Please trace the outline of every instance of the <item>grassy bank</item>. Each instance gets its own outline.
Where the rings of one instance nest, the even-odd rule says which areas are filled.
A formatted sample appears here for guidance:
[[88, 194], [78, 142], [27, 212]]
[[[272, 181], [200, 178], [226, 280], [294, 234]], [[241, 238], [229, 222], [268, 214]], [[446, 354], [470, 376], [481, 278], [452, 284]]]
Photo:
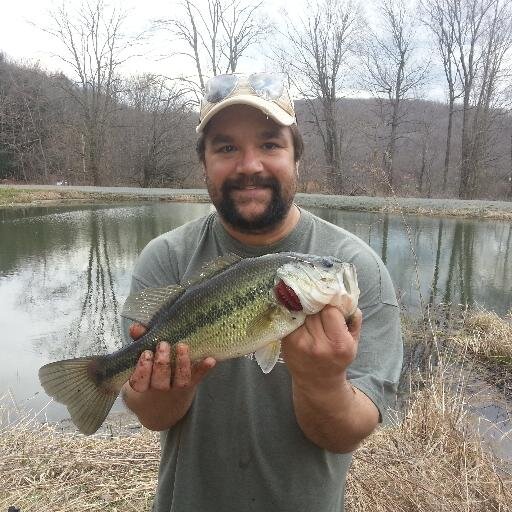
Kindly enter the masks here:
[[509, 367], [512, 371], [512, 312], [511, 310], [505, 318], [500, 318], [495, 312], [482, 310], [478, 310], [468, 312], [463, 321], [463, 325], [459, 332], [450, 338], [456, 344], [467, 349], [479, 358], [487, 363], [502, 366]]
[[107, 194], [84, 192], [62, 189], [64, 190], [36, 190], [8, 188], [0, 188], [0, 207], [18, 207], [24, 205], [35, 205], [75, 202], [85, 202], [106, 201], [110, 202], [126, 200], [133, 200], [133, 198], [123, 195]]
[[[316, 194], [297, 194], [296, 199], [298, 204], [307, 208], [326, 208], [350, 211], [358, 211], [427, 216], [443, 216], [503, 220], [512, 220], [512, 203], [485, 201], [467, 201], [412, 198], [333, 196]], [[117, 191], [112, 188], [104, 193], [88, 190], [70, 187], [48, 187], [44, 189], [7, 187], [0, 186], [0, 207], [13, 207], [25, 205], [57, 204], [61, 202], [106, 202], [143, 201], [208, 202], [209, 198], [204, 190], [139, 189], [135, 188]]]
[[404, 419], [396, 421], [394, 426], [383, 429], [372, 435], [354, 455], [354, 461], [348, 484], [347, 510], [351, 512], [397, 512], [401, 511], [448, 512], [509, 511], [512, 504], [512, 466], [493, 457], [484, 447], [463, 405], [467, 398], [462, 394], [453, 394], [452, 389], [464, 389], [460, 382], [453, 386], [452, 378], [453, 372], [441, 361], [439, 365], [409, 397]]
[[[410, 394], [404, 416], [371, 436], [354, 455], [354, 461], [348, 482], [346, 511], [351, 512], [378, 512], [419, 511], [430, 512], [507, 511], [512, 503], [512, 468], [490, 455], [484, 448], [463, 405], [467, 399], [461, 394], [451, 394], [454, 387], [450, 381], [454, 372], [442, 362], [424, 377], [420, 385]], [[149, 511], [156, 483], [159, 454], [158, 435], [143, 429], [136, 433], [115, 429], [108, 435], [88, 437], [58, 430], [53, 426], [39, 424], [35, 419], [27, 419], [14, 426], [0, 428], [0, 510], [5, 511], [12, 505], [23, 512], [114, 511]]]

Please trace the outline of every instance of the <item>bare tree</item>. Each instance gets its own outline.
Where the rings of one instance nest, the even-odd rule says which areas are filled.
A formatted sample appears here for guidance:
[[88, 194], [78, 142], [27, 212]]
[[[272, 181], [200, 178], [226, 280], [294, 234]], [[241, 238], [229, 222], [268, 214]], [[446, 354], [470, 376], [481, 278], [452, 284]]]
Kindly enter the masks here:
[[204, 2], [197, 0], [182, 0], [181, 5], [182, 14], [180, 17], [158, 20], [155, 27], [170, 31], [173, 37], [184, 44], [184, 50], [173, 54], [188, 57], [194, 65], [196, 73], [193, 77], [182, 76], [181, 79], [188, 81], [193, 91], [199, 93], [198, 88], [202, 90], [208, 77], [236, 71], [240, 60], [250, 48], [260, 42], [269, 31], [269, 27], [262, 22], [257, 21], [257, 15], [262, 5], [262, 1], [254, 2], [246, 0], [208, 0]]
[[456, 45], [455, 62], [462, 89], [463, 106], [462, 111], [461, 160], [459, 198], [474, 198], [478, 192], [478, 181], [484, 165], [489, 144], [489, 136], [490, 116], [502, 76], [504, 58], [512, 44], [512, 31], [510, 5], [504, 0], [447, 0], [446, 20], [454, 30]]
[[458, 77], [456, 65], [456, 48], [455, 27], [450, 18], [449, 0], [422, 0], [422, 7], [424, 15], [424, 22], [431, 30], [434, 36], [437, 51], [441, 59], [448, 90], [448, 119], [446, 135], [446, 144], [443, 171], [443, 181], [442, 190], [446, 192], [450, 163], [453, 128], [453, 119], [455, 111], [455, 103], [462, 93], [458, 85]]
[[52, 112], [48, 96], [48, 82], [46, 74], [36, 66], [30, 67], [17, 66], [5, 61], [0, 63], [0, 127], [0, 144], [4, 149], [3, 159], [6, 165], [10, 160], [10, 164], [18, 170], [17, 175], [26, 181], [42, 179], [46, 183], [49, 178], [49, 164], [47, 154], [46, 144], [50, 135], [49, 122]]
[[80, 112], [83, 153], [83, 167], [85, 172], [91, 179], [94, 185], [100, 184], [102, 161], [108, 129], [115, 108], [119, 82], [117, 74], [120, 66], [128, 57], [127, 51], [132, 44], [122, 35], [122, 26], [126, 16], [115, 9], [109, 9], [103, 0], [85, 0], [76, 12], [70, 12], [65, 4], [51, 13], [52, 22], [50, 27], [43, 29], [59, 40], [62, 46], [62, 51], [58, 57], [67, 64], [72, 74], [72, 81], [62, 80], [58, 82], [76, 103]]
[[129, 142], [129, 152], [133, 154], [130, 164], [134, 176], [142, 187], [167, 183], [179, 184], [194, 166], [188, 157], [190, 144], [187, 137], [182, 136], [190, 113], [190, 102], [186, 100], [184, 91], [164, 77], [152, 74], [145, 74], [127, 81], [124, 99], [127, 107], [125, 127], [129, 127], [133, 137]]
[[418, 179], [417, 189], [421, 197], [432, 197], [432, 172], [433, 162], [436, 156], [436, 152], [432, 149], [433, 141], [433, 133], [434, 125], [433, 120], [425, 109], [422, 118], [417, 121], [417, 129], [421, 158], [420, 164], [417, 177]]
[[307, 103], [316, 132], [321, 138], [325, 160], [335, 191], [340, 193], [347, 189], [342, 148], [344, 136], [341, 120], [340, 98], [348, 70], [348, 65], [362, 19], [358, 2], [350, 0], [325, 0], [316, 4], [308, 4], [306, 8], [307, 14], [302, 17], [297, 24], [292, 24], [284, 35], [288, 41], [290, 49], [275, 53], [282, 67], [288, 74], [293, 84]]
[[399, 137], [399, 128], [405, 117], [403, 105], [405, 99], [410, 98], [415, 89], [423, 83], [429, 64], [419, 63], [414, 57], [414, 42], [416, 27], [416, 21], [413, 15], [407, 8], [403, 0], [382, 0], [380, 8], [382, 24], [378, 33], [370, 32], [361, 49], [366, 71], [365, 84], [373, 93], [379, 102], [389, 128], [388, 139], [383, 157], [383, 167], [390, 185], [394, 185], [395, 154]]

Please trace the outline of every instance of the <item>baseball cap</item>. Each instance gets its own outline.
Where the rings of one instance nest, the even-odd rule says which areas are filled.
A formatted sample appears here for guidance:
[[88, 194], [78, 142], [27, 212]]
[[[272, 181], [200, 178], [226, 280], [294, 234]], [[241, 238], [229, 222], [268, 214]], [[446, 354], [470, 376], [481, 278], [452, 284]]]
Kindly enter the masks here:
[[251, 106], [257, 108], [270, 117], [277, 123], [284, 126], [289, 126], [297, 123], [292, 99], [286, 84], [286, 76], [281, 73], [265, 73], [241, 74], [228, 74], [213, 76], [206, 84], [204, 94], [201, 104], [199, 123], [196, 129], [196, 133], [201, 133], [208, 122], [219, 112], [228, 106], [238, 104]]

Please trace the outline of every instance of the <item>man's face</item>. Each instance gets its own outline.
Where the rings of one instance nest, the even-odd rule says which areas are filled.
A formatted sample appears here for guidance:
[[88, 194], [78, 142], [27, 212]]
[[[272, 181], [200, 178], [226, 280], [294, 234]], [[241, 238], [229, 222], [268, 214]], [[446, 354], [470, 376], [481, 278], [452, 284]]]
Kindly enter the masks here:
[[243, 105], [233, 105], [222, 110], [209, 122], [205, 142], [205, 173], [208, 192], [215, 207], [225, 221], [240, 232], [249, 233], [262, 233], [270, 231], [284, 220], [291, 207], [297, 184], [293, 142], [290, 128], [279, 125], [255, 108]]

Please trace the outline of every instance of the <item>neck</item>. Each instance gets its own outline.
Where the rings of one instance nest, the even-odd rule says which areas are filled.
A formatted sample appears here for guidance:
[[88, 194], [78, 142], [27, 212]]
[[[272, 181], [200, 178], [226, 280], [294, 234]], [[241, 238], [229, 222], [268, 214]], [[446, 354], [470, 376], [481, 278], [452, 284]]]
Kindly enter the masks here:
[[295, 204], [292, 204], [291, 208], [282, 222], [270, 231], [259, 233], [247, 233], [238, 231], [232, 226], [224, 221], [224, 220], [219, 214], [219, 218], [224, 227], [229, 234], [231, 236], [243, 244], [253, 246], [258, 246], [271, 245], [286, 237], [294, 228], [297, 224], [300, 218], [300, 212], [298, 208]]

